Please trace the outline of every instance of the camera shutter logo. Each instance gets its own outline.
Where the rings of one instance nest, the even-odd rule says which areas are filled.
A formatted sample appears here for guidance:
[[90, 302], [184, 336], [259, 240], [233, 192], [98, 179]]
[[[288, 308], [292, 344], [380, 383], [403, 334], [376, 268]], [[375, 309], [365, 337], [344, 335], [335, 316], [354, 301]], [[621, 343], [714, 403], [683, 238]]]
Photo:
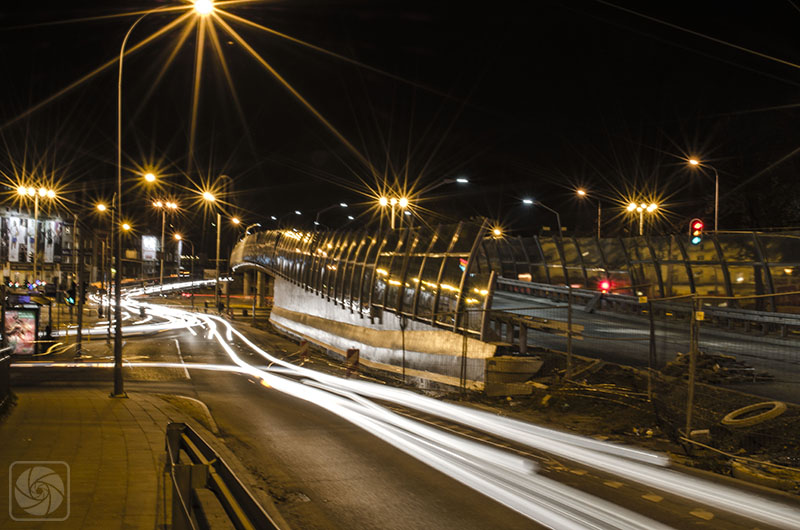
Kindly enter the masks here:
[[[19, 508], [31, 517], [12, 517], [16, 520], [54, 520], [50, 516], [66, 503], [67, 517], [69, 511], [69, 474], [68, 467], [65, 463], [57, 462], [29, 462], [13, 481], [13, 498]], [[50, 467], [40, 464], [61, 464], [53, 467], [62, 468], [60, 473]], [[15, 462], [12, 467], [21, 467], [22, 462]], [[56, 520], [64, 520], [66, 517], [60, 517]]]

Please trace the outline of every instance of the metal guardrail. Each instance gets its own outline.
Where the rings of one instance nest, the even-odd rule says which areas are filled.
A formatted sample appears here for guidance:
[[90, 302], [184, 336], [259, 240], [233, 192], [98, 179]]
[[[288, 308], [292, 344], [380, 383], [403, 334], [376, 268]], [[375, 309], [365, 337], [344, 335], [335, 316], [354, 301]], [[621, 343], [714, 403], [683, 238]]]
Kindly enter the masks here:
[[[800, 330], [800, 314], [784, 313], [733, 308], [702, 306], [706, 322], [721, 326], [732, 327], [739, 322], [745, 329], [761, 325], [765, 333], [770, 325], [781, 331], [782, 336], [786, 336], [790, 328]], [[503, 291], [566, 301], [570, 292], [570, 287], [529, 282], [504, 278], [497, 278], [497, 288]], [[614, 311], [638, 314], [647, 309], [647, 305], [640, 303], [638, 297], [611, 293], [606, 293], [602, 295], [607, 307]], [[688, 320], [692, 311], [691, 298], [687, 297], [687, 302], [651, 300], [658, 303], [658, 309], [674, 318]], [[595, 290], [572, 288], [572, 299], [578, 304], [587, 306], [597, 299], [599, 292]]]
[[[205, 488], [214, 494], [224, 509], [234, 527], [238, 529], [276, 529], [280, 528], [255, 499], [222, 459], [192, 428], [183, 423], [169, 423], [166, 429], [167, 471], [170, 475], [172, 484], [172, 529], [177, 530], [197, 530], [211, 527], [198, 498], [197, 490]], [[187, 455], [189, 462], [181, 462], [181, 455]]]
[[0, 349], [0, 410], [5, 405], [10, 395], [10, 370], [11, 358], [10, 354], [11, 350], [9, 346], [4, 348]]

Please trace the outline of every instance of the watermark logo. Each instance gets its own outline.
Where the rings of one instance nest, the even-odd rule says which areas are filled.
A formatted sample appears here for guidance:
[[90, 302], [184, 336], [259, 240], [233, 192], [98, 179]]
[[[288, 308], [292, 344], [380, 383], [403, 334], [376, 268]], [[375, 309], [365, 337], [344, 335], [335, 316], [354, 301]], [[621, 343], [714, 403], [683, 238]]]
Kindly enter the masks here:
[[9, 513], [12, 520], [19, 521], [63, 521], [69, 517], [70, 483], [69, 466], [66, 462], [50, 461], [19, 461], [11, 464], [9, 468]]

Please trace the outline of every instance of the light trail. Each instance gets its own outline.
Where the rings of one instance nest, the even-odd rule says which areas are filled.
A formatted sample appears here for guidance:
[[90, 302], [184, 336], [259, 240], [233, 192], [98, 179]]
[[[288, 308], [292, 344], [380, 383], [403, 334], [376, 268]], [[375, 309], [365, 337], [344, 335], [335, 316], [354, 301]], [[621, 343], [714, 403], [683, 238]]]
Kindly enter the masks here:
[[[391, 411], [371, 400], [380, 400], [428, 414], [620, 477], [697, 502], [782, 528], [800, 528], [800, 511], [789, 506], [664, 468], [670, 463], [664, 455], [640, 449], [616, 445], [542, 427], [454, 404], [441, 402], [410, 391], [369, 382], [345, 379], [294, 365], [272, 355], [255, 344], [225, 320], [219, 317], [129, 300], [136, 294], [146, 294], [150, 288], [137, 288], [126, 293], [125, 306], [133, 312], [141, 307], [166, 322], [152, 325], [163, 330], [208, 326], [208, 339], [216, 340], [234, 365], [139, 362], [125, 363], [126, 367], [162, 367], [230, 372], [253, 377], [265, 386], [314, 404], [348, 421], [435, 469], [529, 518], [549, 528], [619, 528], [641, 530], [667, 528], [658, 522], [537, 474], [535, 463], [512, 453], [460, 437]], [[245, 362], [233, 349], [234, 340], [240, 342], [274, 366], [260, 368]], [[38, 362], [12, 365], [16, 367], [58, 367], [71, 368], [112, 367], [114, 363], [60, 363]]]
[[642, 484], [758, 521], [789, 529], [800, 528], [800, 510], [724, 486], [664, 468], [669, 462], [665, 456], [639, 449], [620, 446], [553, 430], [457, 405], [442, 402], [405, 390], [363, 381], [344, 379], [293, 365], [271, 355], [256, 345], [225, 321], [217, 319], [231, 329], [233, 334], [254, 351], [269, 361], [294, 371], [301, 376], [373, 399], [380, 399], [464, 425], [474, 429], [517, 442], [546, 453], [554, 454], [616, 476], [620, 476]]

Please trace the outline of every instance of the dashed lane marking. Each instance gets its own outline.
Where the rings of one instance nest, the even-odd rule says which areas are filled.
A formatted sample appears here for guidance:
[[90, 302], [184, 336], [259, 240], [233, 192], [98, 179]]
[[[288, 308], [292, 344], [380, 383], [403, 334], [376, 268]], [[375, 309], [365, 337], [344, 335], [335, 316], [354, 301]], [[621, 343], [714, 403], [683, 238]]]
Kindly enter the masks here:
[[614, 488], [619, 488], [625, 485], [621, 482], [615, 481], [606, 481], [605, 480], [604, 485]]
[[690, 510], [690, 514], [694, 516], [705, 520], [709, 520], [713, 519], [714, 515], [714, 514], [708, 511], [701, 509], [696, 509], [691, 511]]
[[587, 470], [577, 469], [572, 469], [571, 468], [570, 473], [581, 476], [587, 474], [588, 472]]
[[661, 502], [663, 499], [663, 497], [655, 494], [646, 494], [641, 496], [643, 497], [641, 498], [654, 502]]

